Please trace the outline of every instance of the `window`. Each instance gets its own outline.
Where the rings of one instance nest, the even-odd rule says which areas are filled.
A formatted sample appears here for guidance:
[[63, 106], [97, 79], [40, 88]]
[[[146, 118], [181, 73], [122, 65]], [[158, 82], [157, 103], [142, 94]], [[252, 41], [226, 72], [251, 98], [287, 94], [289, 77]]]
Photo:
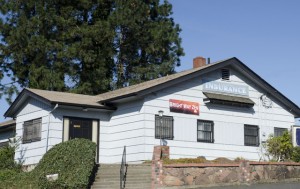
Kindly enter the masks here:
[[222, 80], [230, 80], [230, 70], [228, 69], [221, 69]]
[[155, 138], [158, 139], [168, 139], [172, 140], [174, 138], [173, 133], [173, 117], [169, 116], [163, 116], [161, 117], [157, 115], [155, 115]]
[[259, 127], [254, 125], [244, 125], [244, 142], [245, 146], [259, 146]]
[[284, 132], [289, 131], [285, 128], [279, 128], [275, 127], [274, 130], [274, 135], [275, 137], [282, 136]]
[[213, 143], [214, 141], [213, 132], [214, 130], [213, 125], [214, 127], [214, 123], [211, 121], [198, 120], [197, 123], [197, 140], [198, 142], [202, 142]]
[[23, 128], [24, 126], [23, 135], [23, 143], [28, 143], [38, 141], [42, 140], [41, 139], [41, 132], [42, 118], [38, 118], [40, 119], [36, 119], [24, 122]]

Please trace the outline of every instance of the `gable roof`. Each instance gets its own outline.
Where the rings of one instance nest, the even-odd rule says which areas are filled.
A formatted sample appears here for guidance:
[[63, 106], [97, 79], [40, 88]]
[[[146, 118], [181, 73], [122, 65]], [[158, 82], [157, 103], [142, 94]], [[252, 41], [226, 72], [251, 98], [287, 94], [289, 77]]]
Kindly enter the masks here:
[[97, 95], [98, 101], [100, 103], [109, 102], [127, 97], [139, 95], [142, 92], [149, 93], [146, 91], [148, 91], [155, 87], [173, 82], [178, 80], [180, 83], [179, 79], [189, 76], [202, 70], [205, 70], [210, 67], [215, 67], [219, 64], [224, 63], [233, 59], [234, 58], [232, 58], [220, 61], [200, 67], [180, 72], [174, 74], [159, 78], [144, 82], [134, 85], [108, 92]]
[[104, 93], [94, 96], [52, 91], [33, 89], [24, 89], [4, 115], [7, 117], [11, 117], [16, 109], [17, 105], [22, 97], [28, 95], [33, 97], [40, 98], [51, 104], [62, 104], [74, 106], [91, 107], [101, 109], [113, 110], [116, 109], [108, 104], [132, 97], [143, 97], [143, 96], [160, 90], [204, 74], [221, 68], [227, 66], [231, 66], [235, 68], [257, 85], [265, 90], [276, 99], [288, 110], [296, 117], [300, 117], [300, 108], [290, 100], [254, 72], [237, 58], [233, 57], [228, 59], [209, 64], [204, 66], [177, 73], [145, 82]]
[[152, 93], [173, 85], [190, 79], [220, 68], [227, 66], [231, 66], [235, 68], [245, 75], [248, 79], [252, 81], [260, 87], [267, 91], [269, 95], [272, 95], [276, 99], [289, 111], [296, 117], [300, 117], [300, 108], [294, 103], [276, 89], [253, 71], [238, 59], [235, 57], [230, 58], [210, 64], [200, 67], [177, 73], [156, 79], [145, 82], [109, 92], [97, 95], [99, 103], [109, 103], [130, 97], [137, 97]]
[[25, 100], [31, 97], [38, 99], [39, 99], [49, 105], [60, 104], [58, 105], [77, 106], [84, 108], [106, 109], [107, 110], [115, 110], [115, 107], [107, 106], [97, 103], [97, 99], [95, 96], [78, 94], [65, 92], [52, 91], [42, 90], [38, 89], [24, 88], [6, 112], [5, 112], [4, 116], [7, 117], [14, 117], [14, 112], [18, 111], [18, 107], [25, 102]]

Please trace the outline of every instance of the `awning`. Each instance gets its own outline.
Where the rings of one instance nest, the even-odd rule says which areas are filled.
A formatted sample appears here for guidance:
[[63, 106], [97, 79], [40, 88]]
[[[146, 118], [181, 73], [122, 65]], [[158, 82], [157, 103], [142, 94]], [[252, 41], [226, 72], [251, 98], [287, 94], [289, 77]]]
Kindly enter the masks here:
[[221, 94], [212, 93], [204, 92], [204, 95], [208, 97], [203, 101], [206, 103], [220, 104], [236, 106], [243, 107], [253, 107], [255, 103], [249, 98], [245, 97], [232, 96]]

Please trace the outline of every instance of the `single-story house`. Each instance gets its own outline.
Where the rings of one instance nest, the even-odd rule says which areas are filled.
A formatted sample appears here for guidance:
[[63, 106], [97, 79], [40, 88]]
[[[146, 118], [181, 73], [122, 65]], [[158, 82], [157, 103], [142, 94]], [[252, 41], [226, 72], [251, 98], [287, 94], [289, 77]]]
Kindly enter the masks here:
[[15, 135], [15, 131], [16, 125], [15, 120], [11, 119], [12, 120], [3, 121], [5, 122], [0, 123], [0, 148], [8, 145], [9, 143], [9, 139], [14, 137]]
[[4, 117], [10, 117], [16, 120], [16, 136], [23, 139], [15, 155], [16, 161], [23, 161], [25, 165], [36, 164], [51, 147], [59, 143], [75, 138], [87, 138], [97, 143], [97, 155], [96, 160], [100, 163], [120, 163], [124, 145], [127, 149], [127, 161], [134, 163], [152, 159], [153, 146], [162, 144], [170, 146], [170, 158], [193, 158], [201, 156], [211, 159], [222, 157], [233, 159], [239, 157], [251, 160], [258, 160], [262, 158], [262, 145], [270, 134], [279, 135], [293, 126], [296, 118], [300, 117], [300, 108], [235, 57], [213, 63], [207, 64], [205, 58], [199, 57], [194, 59], [194, 68], [189, 70], [177, 73], [156, 79], [94, 96], [25, 88], [18, 96], [6, 112]]

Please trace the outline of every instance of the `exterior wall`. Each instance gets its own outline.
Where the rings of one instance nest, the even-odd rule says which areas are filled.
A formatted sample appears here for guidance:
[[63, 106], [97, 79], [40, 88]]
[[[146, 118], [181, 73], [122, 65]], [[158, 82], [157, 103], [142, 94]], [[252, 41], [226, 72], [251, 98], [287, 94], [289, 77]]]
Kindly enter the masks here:
[[100, 131], [102, 138], [100, 136], [100, 143], [101, 147], [100, 152], [100, 162], [105, 163], [120, 163], [121, 161], [124, 146], [126, 146], [126, 151], [127, 153], [126, 158], [128, 162], [139, 162], [145, 159], [145, 136], [146, 128], [144, 128], [144, 121], [145, 119], [143, 105], [143, 99], [138, 101], [132, 102], [118, 105], [118, 109], [114, 112], [110, 114], [110, 118], [109, 122], [105, 125], [101, 126], [102, 131]]
[[[100, 126], [105, 127], [108, 117], [108, 113], [102, 113], [98, 111], [89, 111], [87, 112], [80, 109], [72, 109], [64, 108], [59, 106], [51, 113], [49, 112], [53, 110], [53, 107], [48, 106], [43, 103], [39, 101], [34, 99], [30, 99], [21, 109], [17, 116], [16, 123], [16, 135], [19, 139], [23, 137], [23, 125], [24, 121], [32, 120], [33, 119], [42, 118], [41, 141], [39, 141], [23, 144], [21, 142], [19, 147], [16, 152], [15, 156], [15, 160], [21, 162], [25, 165], [37, 164], [45, 153], [55, 145], [63, 141], [63, 117], [74, 117], [95, 119], [101, 121]], [[105, 152], [102, 151], [103, 146], [99, 145], [100, 154]], [[98, 138], [107, 137], [101, 133]]]
[[[24, 161], [25, 165], [32, 164], [36, 164], [46, 152], [51, 147], [63, 141], [63, 127], [64, 117], [74, 117], [95, 119], [100, 120], [99, 143], [99, 157], [98, 161], [101, 163], [120, 163], [124, 146], [127, 148], [127, 161], [130, 163], [143, 161], [152, 159], [153, 146], [161, 144], [159, 139], [155, 139], [155, 115], [160, 110], [164, 110], [164, 115], [173, 116], [174, 120], [174, 139], [167, 141], [170, 148], [170, 158], [179, 158], [204, 156], [208, 159], [213, 159], [219, 157], [226, 157], [232, 159], [238, 157], [242, 157], [249, 160], [256, 160], [263, 159], [261, 147], [252, 147], [244, 146], [244, 124], [258, 125], [260, 129], [260, 143], [266, 140], [268, 136], [274, 132], [274, 127], [289, 128], [294, 124], [294, 116], [284, 109], [273, 99], [273, 108], [266, 108], [261, 105], [260, 97], [267, 92], [262, 90], [238, 73], [231, 69], [231, 81], [220, 81], [221, 76], [219, 71], [215, 71], [211, 73], [159, 91], [151, 94], [142, 99], [117, 105], [117, 110], [113, 112], [89, 111], [82, 111], [82, 109], [72, 109], [60, 106], [50, 113], [53, 108], [37, 100], [31, 99], [23, 106], [17, 115], [16, 124], [16, 131], [17, 137], [22, 137], [23, 133], [23, 122], [38, 118], [42, 118], [42, 137], [41, 141], [25, 144], [21, 144], [15, 155], [16, 161]], [[249, 86], [249, 98], [256, 103], [253, 108], [247, 108], [233, 107], [222, 105], [210, 105], [203, 102], [205, 96], [203, 93], [203, 80], [213, 80], [221, 82], [228, 82], [232, 84]], [[169, 107], [169, 99], [176, 99], [200, 103], [200, 115], [194, 115], [170, 112]], [[197, 142], [197, 120], [208, 120], [214, 122], [214, 143], [209, 143]]]
[[21, 142], [18, 149], [16, 151], [15, 156], [15, 160], [19, 162], [21, 162], [25, 165], [34, 164], [38, 163], [38, 162], [46, 151], [47, 134], [48, 118], [50, 110], [50, 107], [46, 105], [41, 102], [34, 99], [29, 99], [24, 105], [21, 109], [21, 111], [17, 114], [16, 119], [16, 137], [18, 138], [22, 138], [23, 136], [23, 125], [24, 121], [32, 120], [33, 119], [42, 118], [41, 141], [38, 141], [30, 143], [22, 144], [22, 140]]
[[[267, 109], [261, 105], [260, 98], [266, 92], [258, 88], [247, 79], [243, 77], [238, 73], [231, 69], [231, 81], [220, 81], [221, 76], [219, 71], [214, 72], [181, 84], [160, 91], [147, 97], [144, 104], [145, 120], [146, 159], [151, 159], [152, 153], [152, 146], [160, 144], [159, 140], [154, 138], [154, 116], [160, 110], [164, 110], [164, 115], [173, 116], [174, 120], [174, 139], [167, 141], [170, 148], [170, 158], [177, 158], [205, 156], [208, 159], [213, 159], [219, 157], [226, 157], [232, 159], [238, 157], [242, 157], [251, 160], [258, 160], [263, 158], [261, 147], [254, 147], [244, 146], [244, 124], [258, 125], [260, 129], [260, 143], [266, 140], [268, 136], [274, 132], [274, 127], [289, 128], [294, 124], [294, 116], [284, 109], [273, 99], [273, 107]], [[202, 99], [206, 98], [202, 91], [203, 87], [202, 79], [207, 80], [212, 80], [222, 82], [229, 82], [230, 84], [249, 85], [249, 98], [256, 103], [253, 108], [247, 108], [233, 107], [222, 105], [209, 105], [204, 103]], [[170, 112], [169, 107], [169, 99], [176, 99], [200, 103], [200, 115], [194, 115]], [[204, 120], [214, 121], [214, 143], [209, 143], [197, 142], [197, 119]]]
[[106, 149], [107, 147], [103, 141], [108, 140], [109, 136], [107, 135], [108, 131], [107, 125], [109, 118], [109, 114], [107, 113], [96, 111], [83, 111], [79, 109], [75, 109], [57, 108], [59, 109], [54, 112], [53, 111], [53, 116], [51, 117], [51, 121], [50, 126], [51, 124], [50, 140], [49, 145], [54, 145], [59, 143], [63, 141], [63, 123], [64, 117], [72, 117], [85, 118], [90, 119], [99, 120], [100, 129], [99, 138], [99, 142], [98, 146], [99, 156], [98, 162], [102, 163], [102, 159], [107, 156], [108, 153]]

